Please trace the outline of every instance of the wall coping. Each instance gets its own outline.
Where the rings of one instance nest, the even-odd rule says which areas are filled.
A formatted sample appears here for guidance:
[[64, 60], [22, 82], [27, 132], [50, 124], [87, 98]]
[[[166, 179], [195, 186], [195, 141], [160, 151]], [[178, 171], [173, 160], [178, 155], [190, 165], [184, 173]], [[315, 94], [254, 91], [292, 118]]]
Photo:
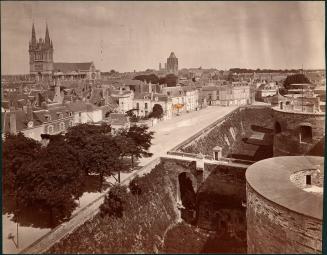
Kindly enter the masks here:
[[272, 107], [273, 110], [278, 112], [291, 114], [308, 115], [321, 116], [325, 117], [325, 112], [316, 112], [312, 113], [308, 112], [294, 111], [282, 109], [279, 108], [279, 106], [275, 106], [277, 107]]
[[316, 156], [284, 156], [280, 157], [276, 157], [267, 159], [257, 162], [246, 169], [246, 181], [249, 186], [260, 195], [266, 199], [284, 208], [303, 215], [320, 220], [323, 220], [323, 197], [315, 194], [304, 191], [291, 182], [290, 177], [294, 172], [309, 169], [316, 169], [318, 164], [322, 172], [324, 169], [324, 158]]

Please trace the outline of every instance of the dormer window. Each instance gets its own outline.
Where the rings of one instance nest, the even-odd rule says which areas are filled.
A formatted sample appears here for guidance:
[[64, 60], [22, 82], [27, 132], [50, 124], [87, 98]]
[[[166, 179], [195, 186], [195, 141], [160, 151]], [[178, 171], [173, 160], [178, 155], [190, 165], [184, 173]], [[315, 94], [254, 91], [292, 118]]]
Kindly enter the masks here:
[[70, 112], [68, 113], [69, 117], [72, 117], [74, 115], [72, 114], [74, 113]]
[[59, 119], [63, 118], [63, 113], [59, 112], [57, 112], [57, 116]]
[[51, 115], [46, 115], [44, 116], [46, 121], [49, 122], [47, 121], [51, 121]]
[[28, 128], [32, 128], [34, 124], [33, 121], [29, 121], [27, 124]]

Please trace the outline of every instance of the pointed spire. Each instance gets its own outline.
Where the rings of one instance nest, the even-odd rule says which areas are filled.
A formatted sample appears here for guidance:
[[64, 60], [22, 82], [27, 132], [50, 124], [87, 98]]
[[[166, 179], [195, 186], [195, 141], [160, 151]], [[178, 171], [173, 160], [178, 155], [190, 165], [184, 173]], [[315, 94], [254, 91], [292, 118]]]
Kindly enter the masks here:
[[36, 37], [34, 24], [33, 22], [32, 29], [32, 34], [31, 43], [32, 45], [36, 45]]
[[45, 45], [50, 46], [50, 39], [49, 35], [48, 26], [46, 22], [46, 26], [45, 41]]

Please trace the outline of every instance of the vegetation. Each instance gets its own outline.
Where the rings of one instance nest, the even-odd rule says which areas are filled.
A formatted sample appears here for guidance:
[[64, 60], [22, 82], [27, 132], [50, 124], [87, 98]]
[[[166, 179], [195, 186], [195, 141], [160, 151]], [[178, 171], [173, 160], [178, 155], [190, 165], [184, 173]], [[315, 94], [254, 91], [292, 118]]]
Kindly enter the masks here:
[[114, 185], [106, 195], [103, 203], [100, 207], [100, 215], [103, 217], [108, 216], [112, 216], [120, 218], [123, 217], [124, 211], [126, 208], [126, 204], [128, 203], [129, 197], [126, 186]]
[[164, 77], [160, 78], [154, 74], [150, 74], [148, 75], [139, 75], [134, 77], [135, 80], [146, 81], [147, 83], [151, 82], [153, 84], [167, 84], [168, 87], [176, 86], [178, 79], [178, 78], [176, 75], [172, 74], [168, 74]]
[[[168, 174], [165, 170], [164, 164], [160, 163], [148, 174], [136, 178], [141, 193], [127, 192], [126, 187], [116, 187], [112, 194], [106, 196], [105, 200], [100, 213], [80, 227], [72, 234], [54, 245], [47, 253], [56, 253], [60, 254], [67, 253], [151, 253], [155, 251], [154, 245], [161, 240], [166, 229], [177, 220], [177, 213], [174, 198], [176, 197], [174, 186], [171, 181], [172, 175]], [[119, 201], [114, 203], [109, 203], [107, 196], [110, 200]], [[132, 184], [128, 187], [131, 189]], [[124, 203], [119, 202], [124, 200]]]
[[161, 105], [159, 104], [155, 104], [153, 107], [153, 109], [151, 113], [149, 115], [150, 118], [155, 118], [159, 119], [163, 117], [163, 109]]
[[283, 84], [285, 89], [291, 89], [291, 84], [306, 84], [310, 83], [310, 82], [307, 77], [303, 74], [295, 74], [293, 75], [287, 76]]
[[153, 153], [149, 153], [148, 150], [152, 144], [151, 141], [153, 137], [154, 132], [150, 131], [148, 131], [148, 127], [144, 125], [139, 126], [135, 125], [132, 125], [129, 130], [121, 132], [121, 135], [126, 138], [130, 140], [130, 146], [128, 149], [128, 154], [130, 154], [132, 162], [132, 169], [134, 166], [134, 159], [137, 159], [141, 157], [151, 157]]
[[267, 73], [296, 73], [301, 71], [298, 69], [283, 69], [285, 70], [279, 69], [255, 69], [237, 68], [231, 68], [229, 71], [233, 73]]
[[99, 126], [90, 124], [82, 124], [70, 128], [65, 135], [46, 135], [42, 137], [49, 139], [48, 145], [42, 147], [41, 143], [26, 137], [21, 133], [16, 135], [6, 134], [3, 144], [3, 173], [4, 195], [11, 196], [11, 200], [15, 201], [15, 213], [32, 206], [35, 210], [48, 211], [51, 216], [52, 227], [68, 218], [77, 205], [76, 201], [83, 193], [84, 185], [91, 175], [99, 178], [99, 192], [103, 189], [105, 177], [130, 168], [124, 157], [138, 158], [142, 156], [151, 156], [152, 154], [147, 151], [151, 145], [153, 132], [148, 132], [147, 127], [132, 127], [119, 133], [115, 137], [111, 133], [111, 126], [104, 124]]

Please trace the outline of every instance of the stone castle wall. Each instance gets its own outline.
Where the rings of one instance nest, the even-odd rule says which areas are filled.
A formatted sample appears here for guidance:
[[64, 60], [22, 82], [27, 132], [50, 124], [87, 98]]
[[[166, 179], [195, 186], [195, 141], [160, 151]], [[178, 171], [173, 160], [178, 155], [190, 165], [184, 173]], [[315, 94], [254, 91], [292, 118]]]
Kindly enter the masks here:
[[[324, 114], [312, 114], [295, 112], [291, 112], [281, 111], [274, 109], [273, 112], [275, 126], [278, 121], [281, 128], [281, 132], [275, 134], [274, 139], [274, 156], [280, 156], [305, 155], [310, 154], [310, 150], [311, 150], [324, 138], [325, 130], [325, 118]], [[300, 125], [308, 125], [312, 127], [312, 142], [300, 142]]]
[[211, 150], [215, 147], [218, 146], [222, 147], [222, 156], [227, 157], [229, 153], [233, 150], [235, 146], [237, 147], [242, 138], [242, 137], [250, 135], [252, 131], [251, 125], [259, 126], [272, 129], [273, 125], [272, 110], [268, 107], [240, 107], [227, 116], [222, 122], [218, 123], [216, 127], [213, 128], [208, 132], [194, 139], [188, 144], [179, 149], [182, 151], [188, 153], [201, 153], [207, 155], [212, 155], [213, 151]]
[[322, 221], [317, 219], [308, 217], [291, 211], [268, 200], [259, 194], [251, 187], [247, 184], [246, 188], [247, 196], [247, 241], [248, 253], [256, 254], [261, 253], [280, 253], [284, 254], [289, 253], [322, 253]]

